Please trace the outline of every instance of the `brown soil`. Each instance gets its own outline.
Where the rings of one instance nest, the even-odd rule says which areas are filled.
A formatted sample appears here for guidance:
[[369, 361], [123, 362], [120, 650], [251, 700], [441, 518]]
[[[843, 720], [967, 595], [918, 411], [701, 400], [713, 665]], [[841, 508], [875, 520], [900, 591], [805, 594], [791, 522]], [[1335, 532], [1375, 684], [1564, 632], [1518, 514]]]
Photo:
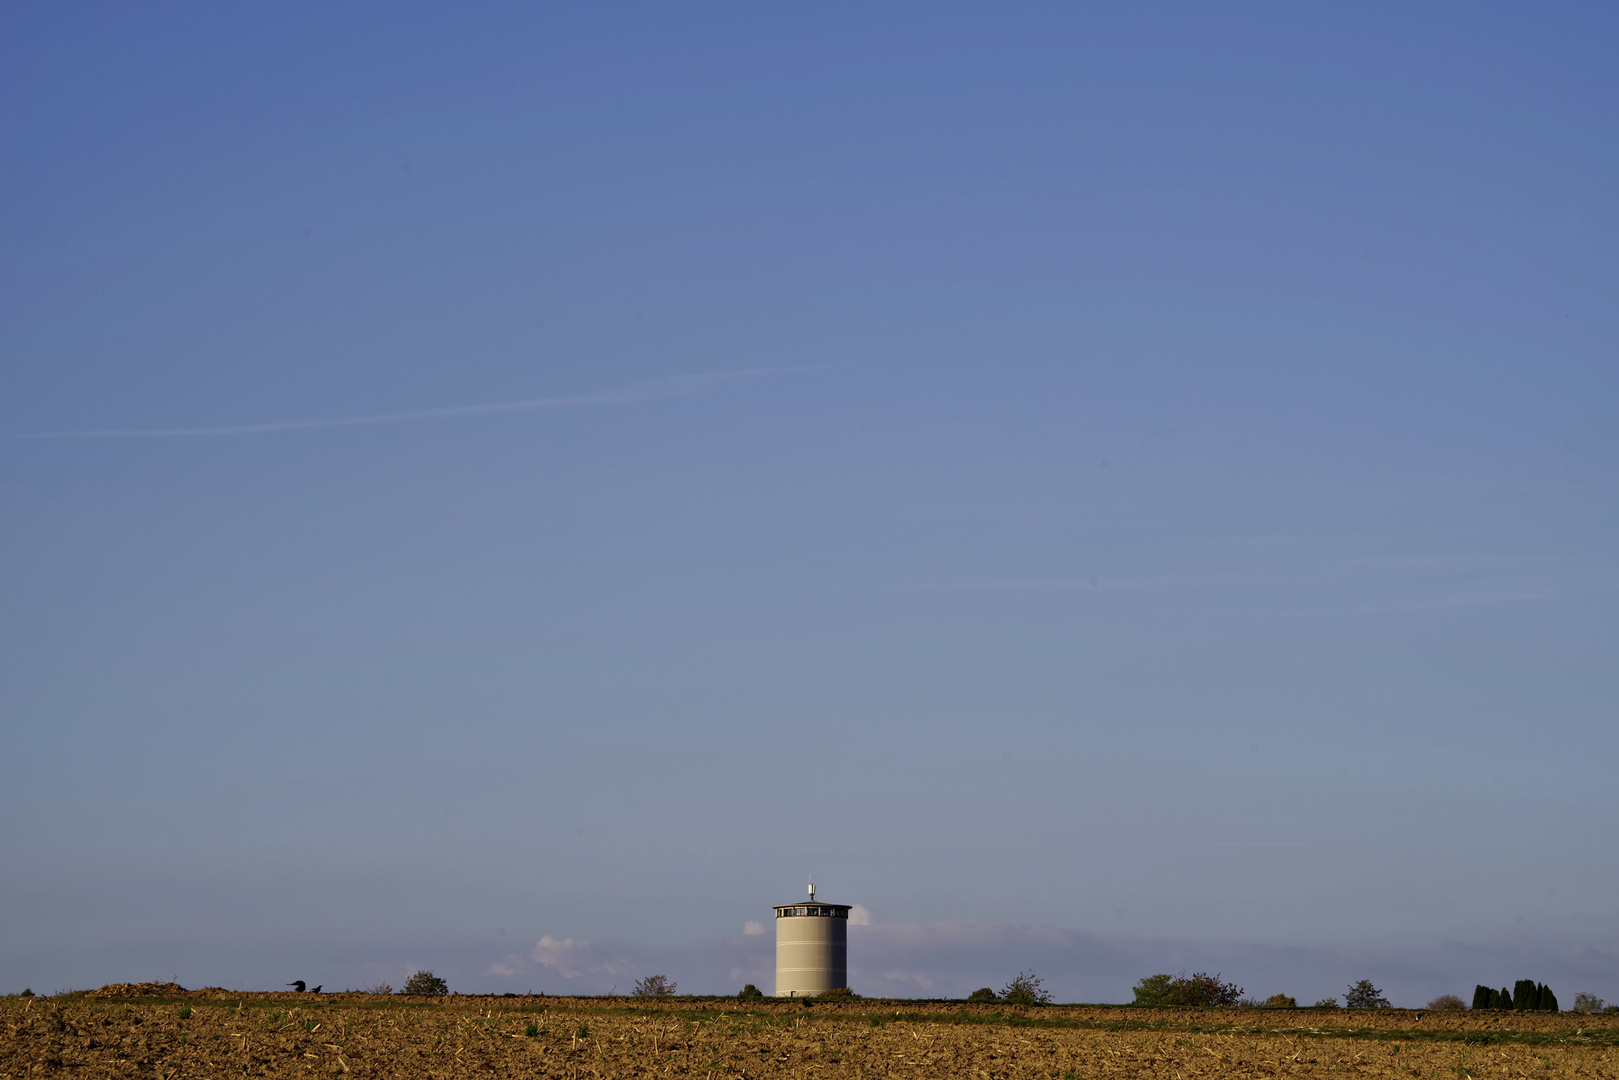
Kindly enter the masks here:
[[815, 1003], [526, 997], [403, 998], [355, 994], [233, 994], [217, 989], [189, 992], [164, 984], [116, 985], [85, 994], [1, 999], [0, 1078], [303, 1076], [399, 1077], [526, 1076], [603, 1080], [614, 1077], [807, 1078], [967, 1077], [973, 1080], [1318, 1076], [1350, 1077], [1505, 1078], [1619, 1077], [1619, 1017], [1570, 1014], [1249, 1009], [1165, 1010], [1067, 1006], [1032, 1008], [859, 1000]]

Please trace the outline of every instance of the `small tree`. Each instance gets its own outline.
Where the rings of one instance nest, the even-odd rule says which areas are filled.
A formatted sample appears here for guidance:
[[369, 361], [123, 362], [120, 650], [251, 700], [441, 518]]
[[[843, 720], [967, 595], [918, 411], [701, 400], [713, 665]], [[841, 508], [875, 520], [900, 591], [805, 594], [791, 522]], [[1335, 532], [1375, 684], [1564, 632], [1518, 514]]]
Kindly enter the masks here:
[[972, 992], [966, 999], [968, 1003], [991, 1003], [998, 1002], [1000, 998], [991, 987], [983, 987]]
[[1495, 992], [1492, 988], [1479, 984], [1475, 988], [1472, 1004], [1472, 1009], [1486, 1009], [1491, 1008]]
[[637, 980], [630, 996], [637, 997], [670, 997], [676, 994], [677, 984], [669, 980], [666, 976], [659, 974]]
[[1519, 1011], [1529, 1011], [1537, 1008], [1538, 1000], [1538, 985], [1532, 980], [1518, 980], [1514, 985], [1512, 992], [1513, 1009]]
[[1319, 1000], [1313, 1004], [1312, 1008], [1335, 1008], [1339, 1005], [1335, 997], [1328, 998]]
[[1575, 995], [1573, 1011], [1585, 1013], [1598, 1013], [1603, 1011], [1605, 1004], [1604, 1000], [1590, 993], [1582, 992]]
[[1347, 1008], [1358, 1009], [1389, 1008], [1390, 1004], [1378, 989], [1366, 978], [1350, 986], [1345, 996], [1345, 1004]]
[[1466, 1009], [1466, 1004], [1458, 995], [1446, 994], [1437, 997], [1428, 1003], [1427, 1008], [1432, 1010], [1443, 1011], [1454, 1011]]
[[1051, 1002], [1052, 995], [1041, 987], [1043, 980], [1032, 972], [1026, 973], [1020, 972], [1017, 977], [1008, 983], [1002, 992], [1002, 998], [1006, 1003], [1014, 1005], [1043, 1005]]
[[763, 999], [765, 995], [753, 984], [749, 983], [744, 986], [737, 996], [741, 1000], [758, 1000]]
[[1263, 1007], [1270, 1008], [1297, 1008], [1297, 1002], [1293, 997], [1278, 993], [1264, 1000]]
[[407, 979], [400, 993], [409, 995], [442, 996], [449, 994], [448, 986], [444, 979], [437, 977], [431, 970], [418, 970]]

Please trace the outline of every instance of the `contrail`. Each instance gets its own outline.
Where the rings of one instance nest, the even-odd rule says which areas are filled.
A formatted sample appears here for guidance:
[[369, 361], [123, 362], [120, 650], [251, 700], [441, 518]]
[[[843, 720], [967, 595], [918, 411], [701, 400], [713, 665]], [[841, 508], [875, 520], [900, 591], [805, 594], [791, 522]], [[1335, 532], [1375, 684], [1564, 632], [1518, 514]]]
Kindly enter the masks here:
[[800, 372], [813, 369], [806, 366], [759, 368], [691, 373], [645, 381], [603, 391], [463, 406], [417, 409], [390, 413], [319, 419], [291, 420], [224, 426], [154, 429], [77, 430], [11, 434], [12, 439], [129, 439], [247, 435], [299, 430], [375, 425], [509, 413], [531, 412], [630, 402], [674, 396], [721, 382], [751, 376]]

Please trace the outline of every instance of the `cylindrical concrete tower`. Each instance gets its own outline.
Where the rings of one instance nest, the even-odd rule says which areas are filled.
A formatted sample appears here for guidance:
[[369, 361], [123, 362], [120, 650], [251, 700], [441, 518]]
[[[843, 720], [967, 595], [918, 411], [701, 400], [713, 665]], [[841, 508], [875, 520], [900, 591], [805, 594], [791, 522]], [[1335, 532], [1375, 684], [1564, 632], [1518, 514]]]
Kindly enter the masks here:
[[777, 931], [775, 995], [780, 997], [811, 996], [847, 986], [847, 929], [850, 906], [815, 901], [815, 888], [812, 883], [809, 887], [810, 902], [775, 906]]

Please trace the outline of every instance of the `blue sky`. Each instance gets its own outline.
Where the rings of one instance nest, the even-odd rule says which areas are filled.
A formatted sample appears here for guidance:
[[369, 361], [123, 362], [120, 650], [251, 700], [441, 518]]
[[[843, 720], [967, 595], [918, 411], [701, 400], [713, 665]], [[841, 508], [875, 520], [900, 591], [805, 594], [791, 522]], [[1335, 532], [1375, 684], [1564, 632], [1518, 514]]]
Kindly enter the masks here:
[[0, 896], [0, 991], [158, 978], [245, 988], [392, 981], [429, 966], [463, 990], [604, 991], [656, 970], [705, 993], [771, 980], [769, 912], [815, 877], [825, 898], [861, 905], [850, 976], [865, 993], [962, 994], [1034, 967], [1065, 1000], [1118, 1001], [1153, 971], [1216, 967], [1255, 993], [1321, 998], [1369, 976], [1401, 1005], [1526, 977], [1619, 999], [1616, 455], [1615, 12], [1605, 5], [1210, 6], [734, 5], [125, 7], [17, 4], [0, 11]]

